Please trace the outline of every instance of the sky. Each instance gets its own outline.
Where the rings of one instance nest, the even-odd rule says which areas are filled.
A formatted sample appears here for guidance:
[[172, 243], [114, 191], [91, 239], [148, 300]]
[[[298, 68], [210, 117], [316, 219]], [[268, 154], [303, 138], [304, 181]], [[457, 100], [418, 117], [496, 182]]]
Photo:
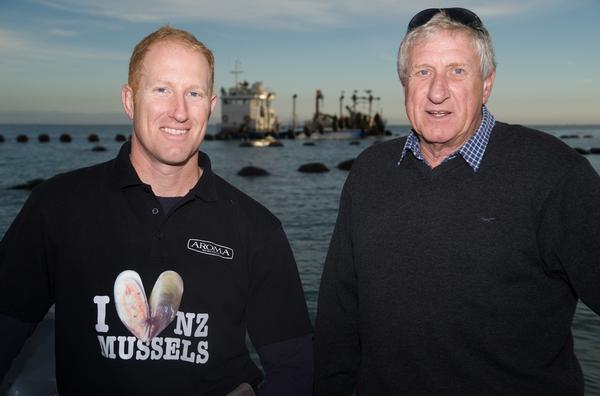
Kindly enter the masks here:
[[[126, 82], [129, 57], [135, 44], [152, 31], [165, 24], [188, 30], [213, 50], [216, 59], [215, 89], [233, 86], [236, 59], [241, 63], [240, 80], [261, 81], [277, 95], [274, 106], [281, 121], [286, 124], [292, 113], [292, 95], [297, 94], [298, 120], [309, 118], [314, 110], [315, 92], [319, 88], [324, 94], [324, 112], [338, 113], [341, 91], [347, 99], [355, 89], [360, 97], [369, 89], [377, 99], [373, 109], [381, 112], [389, 124], [407, 124], [403, 92], [396, 73], [397, 50], [411, 16], [424, 8], [457, 6], [469, 8], [478, 14], [492, 35], [498, 64], [496, 80], [488, 107], [500, 121], [533, 125], [546, 124], [600, 124], [600, 0], [474, 0], [433, 2], [425, 0], [80, 0], [0, 0], [0, 123], [128, 123], [120, 104], [120, 87]], [[211, 121], [218, 122], [222, 115], [218, 105]]]

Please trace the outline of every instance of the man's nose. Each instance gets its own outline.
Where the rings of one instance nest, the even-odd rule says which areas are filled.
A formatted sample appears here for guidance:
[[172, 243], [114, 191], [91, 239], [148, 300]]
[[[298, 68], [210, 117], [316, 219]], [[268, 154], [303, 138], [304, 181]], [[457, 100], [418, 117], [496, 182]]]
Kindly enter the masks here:
[[447, 78], [445, 75], [436, 73], [431, 82], [428, 93], [428, 97], [431, 102], [437, 104], [443, 103], [449, 96], [449, 90]]
[[169, 115], [177, 121], [182, 123], [188, 119], [188, 114], [187, 103], [183, 95], [175, 95], [172, 101], [171, 106], [171, 110]]

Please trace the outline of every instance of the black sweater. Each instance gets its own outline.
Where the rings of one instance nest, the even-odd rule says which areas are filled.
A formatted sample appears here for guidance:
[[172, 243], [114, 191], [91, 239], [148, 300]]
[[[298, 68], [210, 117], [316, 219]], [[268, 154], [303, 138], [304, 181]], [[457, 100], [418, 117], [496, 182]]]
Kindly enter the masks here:
[[347, 395], [354, 387], [359, 395], [583, 395], [582, 373], [573, 351], [571, 324], [578, 297], [600, 314], [600, 178], [588, 161], [556, 138], [541, 132], [497, 122], [478, 173], [473, 171], [460, 156], [432, 169], [409, 154], [398, 164], [405, 137], [371, 147], [358, 157], [342, 193], [340, 210], [325, 265], [321, 285], [315, 334], [316, 374], [316, 395]]

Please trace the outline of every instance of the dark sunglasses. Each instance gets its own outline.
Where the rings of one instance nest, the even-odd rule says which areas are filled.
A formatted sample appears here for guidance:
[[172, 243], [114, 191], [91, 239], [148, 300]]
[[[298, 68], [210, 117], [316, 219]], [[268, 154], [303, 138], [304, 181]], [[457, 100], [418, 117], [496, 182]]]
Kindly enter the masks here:
[[482, 22], [476, 14], [469, 10], [464, 8], [429, 8], [418, 13], [409, 21], [407, 32], [408, 33], [416, 28], [425, 24], [439, 13], [443, 12], [452, 20], [477, 30], [481, 29], [483, 26]]

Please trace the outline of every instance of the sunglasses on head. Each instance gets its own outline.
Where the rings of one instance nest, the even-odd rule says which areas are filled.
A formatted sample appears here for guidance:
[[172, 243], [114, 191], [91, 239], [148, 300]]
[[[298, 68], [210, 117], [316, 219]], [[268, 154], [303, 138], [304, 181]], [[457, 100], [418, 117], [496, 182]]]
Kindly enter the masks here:
[[430, 8], [417, 13], [411, 20], [408, 25], [407, 33], [422, 25], [426, 24], [430, 20], [439, 13], [443, 12], [452, 20], [477, 30], [484, 26], [478, 16], [470, 10], [463, 8]]

